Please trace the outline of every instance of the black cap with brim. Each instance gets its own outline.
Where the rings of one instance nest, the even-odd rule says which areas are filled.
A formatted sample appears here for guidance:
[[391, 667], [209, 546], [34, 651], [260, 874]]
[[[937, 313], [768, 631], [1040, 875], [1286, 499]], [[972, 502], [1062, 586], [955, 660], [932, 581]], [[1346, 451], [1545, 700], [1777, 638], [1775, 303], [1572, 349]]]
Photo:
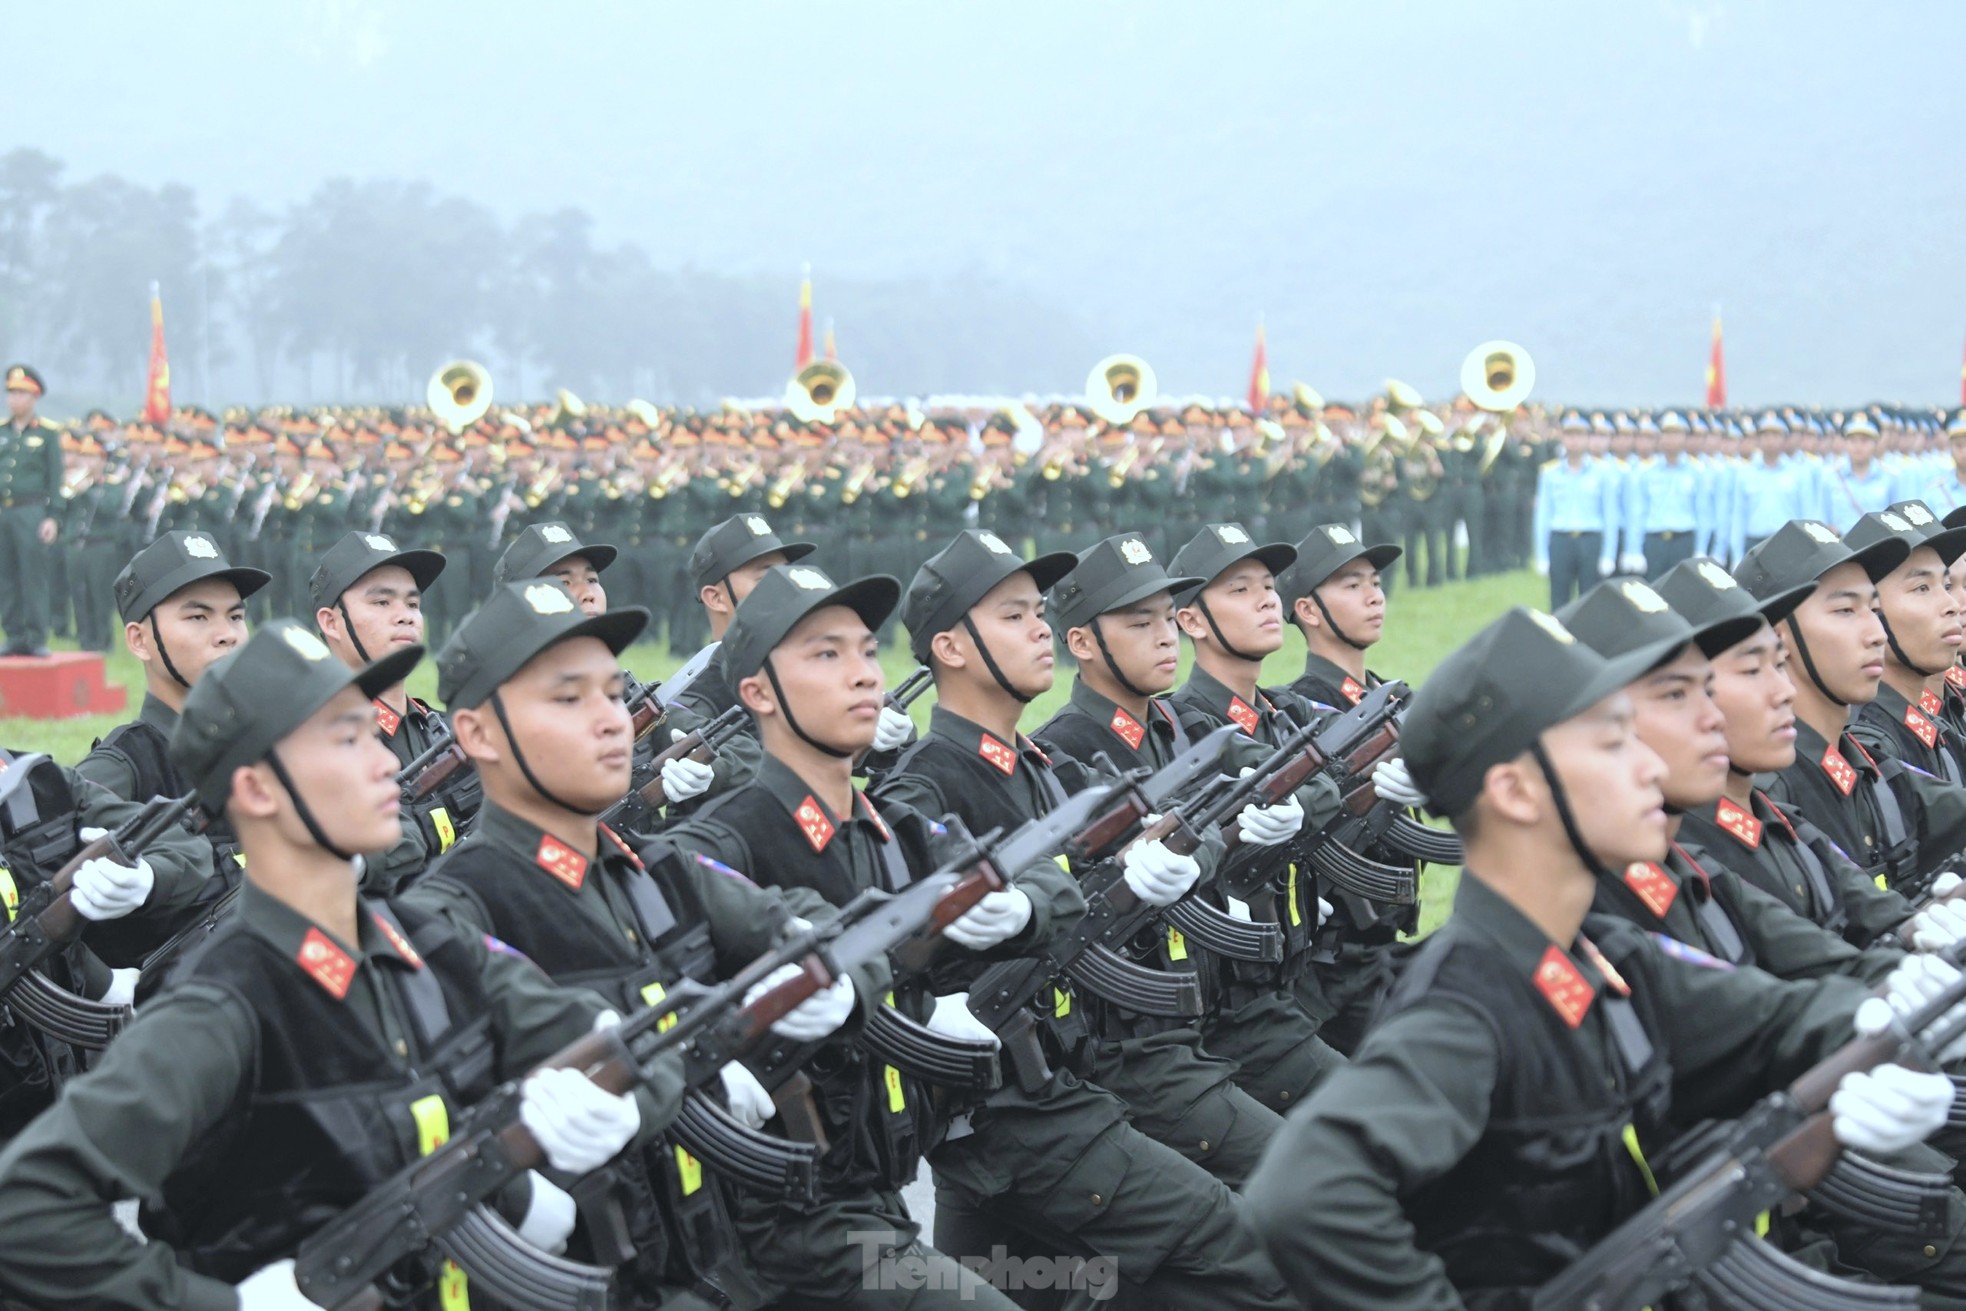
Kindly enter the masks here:
[[445, 568], [446, 556], [433, 550], [399, 548], [395, 541], [385, 534], [350, 531], [325, 553], [309, 581], [310, 598], [317, 609], [334, 606], [346, 591], [374, 569], [392, 565], [404, 568], [411, 576], [419, 591], [426, 591]]
[[1292, 609], [1298, 600], [1309, 595], [1340, 569], [1360, 558], [1367, 559], [1376, 570], [1382, 571], [1403, 554], [1402, 548], [1392, 544], [1366, 545], [1344, 524], [1325, 524], [1316, 528], [1296, 545], [1296, 562], [1278, 577], [1278, 590], [1286, 610]]
[[1296, 548], [1286, 543], [1255, 544], [1241, 524], [1235, 523], [1208, 524], [1176, 553], [1168, 567], [1170, 574], [1200, 578], [1202, 582], [1175, 593], [1176, 604], [1187, 605], [1206, 586], [1232, 567], [1246, 560], [1255, 559], [1264, 565], [1274, 576], [1282, 574], [1297, 558]]
[[923, 564], [907, 588], [901, 603], [901, 621], [909, 630], [911, 652], [920, 663], [927, 663], [929, 646], [935, 636], [956, 626], [965, 614], [995, 588], [1019, 571], [1029, 574], [1041, 594], [1076, 567], [1077, 558], [1069, 552], [1054, 552], [1026, 562], [990, 530], [963, 530], [945, 548]]
[[558, 578], [522, 578], [496, 587], [486, 601], [462, 623], [438, 653], [439, 697], [449, 709], [477, 707], [547, 647], [573, 637], [596, 636], [618, 656], [645, 631], [651, 614], [643, 607], [624, 607], [589, 616], [580, 610], [566, 584]]
[[1896, 515], [1908, 523], [1920, 537], [1919, 544], [1933, 549], [1946, 567], [1950, 568], [1966, 551], [1966, 517], [1958, 509], [1941, 521], [1922, 500], [1908, 500], [1895, 503], [1887, 508], [1887, 512]]
[[1636, 680], [1653, 666], [1650, 650], [1610, 659], [1603, 658], [1550, 615], [1517, 606], [1442, 660], [1412, 700], [1402, 734], [1402, 754], [1415, 785], [1428, 796], [1430, 809], [1451, 816], [1464, 812], [1478, 796], [1488, 768], [1518, 758], [1547, 730], [1570, 719]]
[[168, 750], [172, 765], [195, 788], [200, 804], [212, 814], [223, 810], [235, 769], [263, 760], [281, 741], [347, 687], [354, 686], [370, 699], [403, 682], [425, 653], [421, 645], [400, 649], [360, 669], [351, 669], [336, 658], [311, 628], [284, 617], [259, 628], [243, 646], [210, 665], [189, 692]]
[[1814, 584], [1832, 569], [1847, 563], [1857, 563], [1874, 584], [1903, 563], [1911, 551], [1908, 542], [1894, 537], [1872, 542], [1861, 549], [1854, 549], [1828, 525], [1816, 520], [1791, 520], [1748, 552], [1733, 574], [1738, 582], [1757, 598], [1766, 599], [1804, 584]]
[[128, 562], [116, 578], [112, 588], [119, 614], [126, 623], [139, 621], [175, 593], [192, 584], [212, 577], [230, 581], [244, 600], [271, 582], [271, 575], [259, 569], [232, 565], [210, 536], [201, 532], [173, 531], [159, 536]]
[[871, 631], [879, 629], [893, 612], [901, 594], [899, 580], [887, 575], [871, 575], [838, 585], [818, 567], [801, 563], [774, 566], [765, 572], [737, 608], [719, 651], [728, 681], [732, 686], [756, 674], [770, 654], [807, 615], [827, 606], [843, 606], [854, 611]]
[[1745, 640], [1763, 622], [1772, 625], [1780, 623], [1815, 592], [1816, 584], [1811, 582], [1776, 592], [1766, 599], [1759, 599], [1742, 587], [1718, 560], [1698, 556], [1673, 567], [1653, 587], [1678, 614], [1697, 626], [1728, 618], [1750, 618], [1756, 622], [1735, 641]]
[[1206, 582], [1204, 578], [1168, 574], [1137, 534], [1120, 534], [1103, 540], [1079, 554], [1075, 566], [1051, 590], [1048, 604], [1055, 628], [1066, 629], [1084, 625], [1100, 615], [1135, 605], [1162, 592], [1173, 594]]
[[1726, 615], [1697, 624], [1674, 610], [1661, 594], [1639, 579], [1606, 579], [1556, 614], [1577, 638], [1608, 659], [1646, 654], [1652, 658], [1647, 673], [1672, 660], [1690, 644], [1710, 659], [1761, 629], [1764, 621], [1758, 613]]
[[693, 590], [717, 584], [738, 568], [772, 552], [784, 553], [786, 563], [797, 562], [817, 549], [811, 543], [782, 541], [762, 515], [747, 513], [733, 516], [707, 530], [694, 544], [687, 563]]
[[605, 570], [619, 555], [615, 546], [599, 543], [583, 543], [562, 521], [528, 525], [512, 542], [494, 565], [492, 580], [494, 586], [544, 575], [561, 562], [576, 556], [586, 559], [597, 573]]

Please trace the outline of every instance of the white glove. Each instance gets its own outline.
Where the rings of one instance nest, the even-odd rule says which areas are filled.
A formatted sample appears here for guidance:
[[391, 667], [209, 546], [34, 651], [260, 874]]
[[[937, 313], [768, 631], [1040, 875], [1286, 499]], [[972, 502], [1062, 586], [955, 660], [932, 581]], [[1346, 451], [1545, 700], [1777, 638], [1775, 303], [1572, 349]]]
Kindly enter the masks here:
[[1372, 771], [1372, 785], [1375, 794], [1382, 799], [1407, 807], [1417, 808], [1427, 806], [1428, 799], [1412, 780], [1409, 770], [1402, 759], [1392, 758], [1380, 762]]
[[1548, 577], [1550, 568], [1548, 561], [1544, 560], [1539, 560], [1534, 562], [1533, 568], [1535, 573], [1541, 577]]
[[118, 919], [141, 907], [150, 895], [154, 882], [154, 871], [147, 860], [139, 856], [135, 867], [125, 866], [106, 857], [99, 857], [86, 861], [76, 870], [71, 891], [71, 900], [78, 914], [91, 921]]
[[976, 904], [943, 930], [943, 936], [970, 950], [983, 950], [1013, 938], [1025, 928], [1033, 915], [1033, 906], [1027, 894], [1016, 886], [988, 893]]
[[520, 1119], [540, 1146], [548, 1161], [557, 1169], [576, 1175], [586, 1174], [606, 1163], [626, 1146], [640, 1126], [640, 1109], [631, 1095], [609, 1093], [593, 1083], [586, 1075], [574, 1069], [548, 1068], [529, 1075], [521, 1086]]
[[[826, 1037], [839, 1028], [851, 1016], [855, 1003], [855, 989], [850, 977], [842, 976], [829, 987], [814, 994], [771, 1025], [772, 1032], [795, 1042], [813, 1042]], [[776, 969], [752, 988], [745, 998], [746, 1005], [803, 972], [797, 964], [787, 964]]]
[[1933, 899], [1943, 899], [1966, 881], [1957, 872], [1945, 871], [1936, 876], [1930, 888], [1930, 894]]
[[[1855, 1028], [1860, 1036], [1874, 1036], [1888, 1028], [1894, 1018], [1907, 1016], [1941, 994], [1960, 977], [1959, 970], [1940, 956], [1916, 953], [1905, 958], [1886, 979], [1886, 996], [1865, 999], [1855, 1014]], [[1966, 1056], [1966, 1033], [1953, 1039], [1937, 1053], [1942, 1064], [1951, 1064]], [[1937, 1023], [1936, 1028], [1945, 1029], [1966, 1020], [1966, 1002], [1951, 1008]]]
[[904, 745], [915, 730], [913, 721], [907, 714], [888, 705], [882, 705], [872, 749], [879, 752], [893, 751]]
[[531, 1192], [527, 1209], [517, 1228], [517, 1233], [531, 1247], [556, 1256], [564, 1251], [577, 1219], [577, 1205], [570, 1195], [536, 1171], [528, 1171]]
[[1922, 1073], [1886, 1063], [1872, 1071], [1855, 1071], [1844, 1077], [1828, 1101], [1835, 1137], [1844, 1146], [1875, 1153], [1898, 1152], [1922, 1141], [1946, 1124], [1954, 1093], [1951, 1079], [1943, 1073]]
[[1320, 895], [1317, 899], [1317, 916], [1316, 925], [1320, 926], [1329, 919], [1334, 912], [1335, 908], [1328, 900]]
[[777, 1111], [769, 1093], [746, 1066], [734, 1061], [724, 1065], [719, 1072], [729, 1111], [733, 1117], [750, 1129], [760, 1129]]
[[1914, 916], [1910, 924], [1910, 936], [1914, 950], [1924, 952], [1939, 951], [1966, 937], [1966, 906], [1958, 902], [1943, 902], [1929, 905]]
[[1160, 840], [1137, 842], [1125, 850], [1123, 858], [1123, 880], [1140, 900], [1156, 906], [1170, 905], [1191, 889], [1200, 876], [1200, 865], [1191, 857], [1174, 853]]
[[997, 1035], [980, 1021], [968, 1007], [968, 992], [959, 992], [935, 997], [935, 1010], [925, 1026], [932, 1031], [947, 1037], [969, 1041], [987, 1041], [994, 1047], [1001, 1047], [1001, 1042]]
[[1236, 818], [1242, 842], [1261, 846], [1274, 846], [1288, 841], [1301, 831], [1305, 817], [1301, 803], [1292, 795], [1283, 802], [1267, 807], [1252, 803], [1244, 807]]
[[1618, 562], [1620, 572], [1630, 574], [1643, 575], [1646, 571], [1646, 560], [1642, 553], [1628, 552], [1621, 555]]
[[[692, 759], [686, 755], [665, 762], [660, 771], [663, 792], [671, 804], [688, 800], [702, 794], [710, 787], [714, 774], [712, 766]], [[687, 736], [681, 729], [671, 729], [672, 743]]]
[[1608, 558], [1600, 558], [1597, 564], [1597, 572], [1600, 577], [1608, 577], [1614, 570], [1614, 562]]
[[294, 1274], [294, 1262], [289, 1258], [261, 1268], [235, 1287], [242, 1311], [319, 1311], [318, 1305], [302, 1295], [298, 1289]]
[[98, 1000], [108, 1006], [133, 1006], [135, 989], [141, 972], [136, 968], [117, 968], [111, 970], [111, 979], [108, 987]]

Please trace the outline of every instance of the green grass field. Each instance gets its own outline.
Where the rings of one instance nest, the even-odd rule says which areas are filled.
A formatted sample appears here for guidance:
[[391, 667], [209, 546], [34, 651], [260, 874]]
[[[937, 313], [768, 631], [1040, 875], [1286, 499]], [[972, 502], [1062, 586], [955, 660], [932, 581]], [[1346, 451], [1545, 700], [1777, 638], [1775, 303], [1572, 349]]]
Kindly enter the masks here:
[[[1546, 582], [1525, 571], [1425, 591], [1400, 586], [1389, 602], [1388, 635], [1372, 653], [1372, 667], [1382, 674], [1403, 678], [1417, 685], [1455, 645], [1512, 604], [1546, 605]], [[51, 720], [0, 718], [0, 743], [14, 751], [43, 751], [67, 764], [86, 754], [93, 741], [128, 715]], [[641, 644], [629, 649], [627, 663], [639, 679], [659, 680], [675, 670], [692, 652], [671, 653], [663, 644]], [[1423, 927], [1432, 928], [1446, 912], [1457, 871], [1430, 867], [1423, 889]], [[129, 690], [129, 715], [133, 715], [143, 691], [140, 663], [119, 647], [108, 656], [108, 680]], [[1265, 665], [1265, 683], [1288, 682], [1302, 670], [1303, 642], [1292, 628], [1283, 647]], [[1066, 698], [1069, 676], [1035, 702], [1025, 724], [1041, 723]], [[882, 654], [890, 686], [909, 674], [914, 664], [904, 647], [894, 644]], [[436, 679], [434, 663], [426, 659], [409, 680], [412, 694], [434, 702]], [[925, 697], [914, 706], [915, 718], [925, 723], [931, 699]], [[1189, 658], [1184, 654], [1183, 678]]]

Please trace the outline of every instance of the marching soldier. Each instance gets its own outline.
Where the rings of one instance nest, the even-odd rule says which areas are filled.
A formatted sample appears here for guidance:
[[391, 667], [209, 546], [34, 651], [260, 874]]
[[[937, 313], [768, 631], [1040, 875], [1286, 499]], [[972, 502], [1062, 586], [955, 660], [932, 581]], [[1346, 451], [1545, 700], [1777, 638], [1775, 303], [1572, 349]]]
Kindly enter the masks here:
[[[556, 988], [529, 962], [412, 910], [360, 896], [354, 853], [382, 848], [397, 839], [395, 759], [374, 735], [372, 699], [405, 678], [422, 650], [406, 647], [361, 670], [346, 669], [314, 634], [293, 621], [276, 620], [203, 677], [185, 703], [170, 757], [209, 813], [224, 813], [239, 836], [250, 871], [239, 908], [174, 985], [0, 1159], [0, 1214], [23, 1246], [0, 1268], [0, 1288], [38, 1307], [301, 1307], [290, 1260], [298, 1244], [378, 1178], [411, 1163], [421, 1142], [440, 1142], [474, 1101], [592, 1030], [602, 1003], [590, 992]], [[640, 1132], [663, 1128], [679, 1106], [681, 1056], [661, 1061], [652, 1088], [615, 1097], [572, 1070], [535, 1073], [525, 1081], [520, 1115], [554, 1167], [578, 1176], [603, 1164]], [[564, 1243], [572, 1221], [571, 1199], [535, 1172], [500, 1199], [502, 1209], [536, 1247]], [[140, 1197], [143, 1240], [123, 1230], [110, 1202]], [[438, 1307], [433, 1260], [411, 1305]]]
[[1537, 479], [1534, 500], [1535, 525], [1532, 536], [1536, 572], [1550, 579], [1551, 610], [1559, 609], [1599, 579], [1614, 573], [1619, 524], [1618, 490], [1621, 482], [1614, 469], [1605, 461], [1590, 454], [1591, 424], [1573, 411], [1561, 421], [1562, 458], [1543, 464]]
[[1845, 537], [1855, 547], [1893, 536], [1913, 545], [1907, 560], [1877, 582], [1877, 614], [1886, 636], [1885, 666], [1875, 699], [1857, 706], [1851, 725], [1852, 735], [1879, 760], [1898, 760], [1957, 786], [1962, 777], [1944, 720], [1944, 673], [1955, 666], [1962, 632], [1961, 609], [1957, 593], [1947, 583], [1948, 570], [1966, 550], [1966, 528], [1945, 529], [1922, 502], [1912, 501], [1860, 517]]
[[62, 490], [62, 522], [59, 534], [64, 550], [54, 553], [65, 561], [65, 581], [59, 593], [59, 609], [72, 609], [76, 642], [84, 651], [107, 652], [110, 645], [109, 618], [111, 612], [113, 579], [118, 566], [117, 517], [123, 488], [105, 478], [105, 451], [93, 433], [83, 432], [76, 440], [72, 455], [74, 466]]
[[1627, 525], [1634, 549], [1642, 555], [1643, 567], [1638, 571], [1649, 581], [1656, 581], [1674, 566], [1692, 557], [1701, 528], [1700, 512], [1702, 472], [1686, 453], [1688, 428], [1683, 416], [1670, 412], [1658, 422], [1658, 453], [1639, 464], [1630, 475], [1621, 521]]
[[46, 656], [49, 626], [48, 548], [54, 544], [58, 531], [56, 499], [63, 485], [63, 459], [58, 428], [35, 415], [36, 402], [46, 392], [41, 375], [28, 365], [15, 363], [4, 374], [9, 420], [0, 426], [0, 580], [0, 625], [7, 639], [0, 655]]

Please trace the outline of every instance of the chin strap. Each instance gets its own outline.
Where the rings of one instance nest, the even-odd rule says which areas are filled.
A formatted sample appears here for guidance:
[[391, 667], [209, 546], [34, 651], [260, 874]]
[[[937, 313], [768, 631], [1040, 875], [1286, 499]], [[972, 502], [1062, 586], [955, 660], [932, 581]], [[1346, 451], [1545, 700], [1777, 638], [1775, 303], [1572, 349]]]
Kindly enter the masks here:
[[153, 642], [165, 668], [173, 679], [188, 690], [191, 686], [175, 665], [161, 636], [153, 610], [147, 617], [153, 634]]
[[1570, 843], [1595, 878], [1608, 880], [1614, 876], [1587, 845], [1578, 826], [1567, 796], [1539, 739], [1531, 743], [1530, 750], [1547, 782], [1562, 825]]
[[1925, 678], [1933, 677], [1943, 673], [1944, 666], [1937, 668], [1927, 668], [1912, 661], [1902, 648], [1881, 606], [1877, 612], [1880, 623], [1884, 630], [1889, 648], [1900, 664]]
[[356, 857], [333, 843], [318, 822], [281, 762], [276, 751], [269, 751], [266, 758], [276, 777], [289, 795], [298, 816], [316, 844], [339, 859], [353, 861]]
[[1356, 642], [1339, 627], [1317, 589], [1313, 588], [1308, 594], [1318, 609], [1331, 633], [1347, 645], [1362, 652], [1366, 650], [1368, 646]]
[[1150, 700], [1155, 694], [1140, 688], [1127, 678], [1112, 657], [1099, 622], [1099, 617], [1095, 616], [1087, 624], [1094, 637], [1106, 666], [1118, 684], [1131, 695]]
[[837, 759], [851, 759], [857, 753], [839, 749], [817, 740], [804, 730], [795, 717], [790, 704], [778, 679], [769, 656], [763, 661], [763, 670], [773, 690], [780, 710], [788, 727], [805, 743], [824, 754]]
[[1227, 639], [1209, 608], [1204, 596], [1198, 591], [1195, 603], [1216, 640], [1226, 653], [1238, 659], [1261, 666], [1263, 657], [1252, 655], [1236, 648]]
[[1028, 704], [1035, 698], [1024, 693], [1014, 686], [1001, 670], [967, 612], [962, 616], [962, 624], [972, 640], [988, 672], [1003, 691], [1021, 704]]
[[587, 813], [583, 807], [573, 805], [553, 793], [532, 770], [510, 723], [499, 692], [495, 691], [490, 695], [490, 703], [503, 731], [514, 758], [528, 784], [540, 795], [557, 806], [576, 814]]
[[335, 606], [343, 618], [349, 640], [358, 656], [364, 664], [373, 663], [373, 659], [365, 648], [358, 635], [343, 599], [337, 598]]
[[1809, 679], [1825, 698], [1840, 707], [1847, 707], [1848, 702], [1836, 696], [1825, 684], [1819, 674], [1796, 620], [1791, 615], [1784, 622], [1789, 631], [1794, 646]]

